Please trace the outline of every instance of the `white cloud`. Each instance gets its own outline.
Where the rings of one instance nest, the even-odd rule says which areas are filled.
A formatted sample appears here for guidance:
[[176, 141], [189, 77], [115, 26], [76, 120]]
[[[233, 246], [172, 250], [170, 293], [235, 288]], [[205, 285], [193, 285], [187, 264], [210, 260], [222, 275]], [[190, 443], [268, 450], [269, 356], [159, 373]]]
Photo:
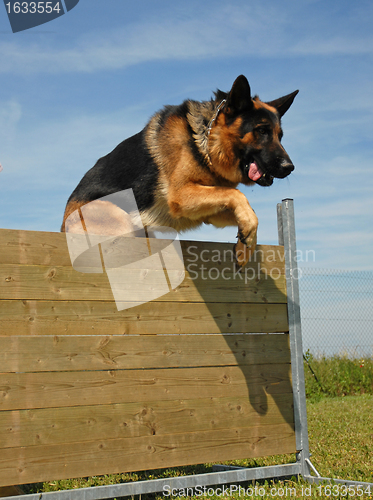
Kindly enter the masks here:
[[187, 59], [195, 59], [230, 55], [234, 51], [239, 53], [256, 51], [262, 45], [257, 42], [256, 31], [264, 27], [257, 24], [249, 9], [225, 8], [209, 14], [208, 18], [197, 16], [191, 19], [175, 19], [171, 17], [164, 18], [161, 23], [157, 20], [125, 25], [121, 30], [84, 35], [75, 41], [73, 45], [63, 48], [48, 47], [35, 43], [26, 45], [19, 42], [3, 42], [0, 46], [0, 72], [20, 73], [24, 74], [38, 72], [92, 72], [100, 70], [124, 68], [130, 65], [164, 59], [180, 60]]
[[[302, 55], [332, 55], [371, 54], [373, 46], [373, 39], [371, 35], [354, 35], [354, 31], [350, 30], [342, 37], [330, 35], [322, 26], [318, 27], [316, 20], [307, 18], [307, 11], [297, 10], [270, 3], [266, 5], [252, 6], [238, 3], [227, 6], [223, 4], [201, 6], [197, 13], [181, 18], [170, 14], [163, 16], [162, 21], [144, 16], [145, 21], [134, 23], [127, 23], [119, 30], [95, 32], [76, 39], [66, 48], [53, 47], [53, 42], [47, 47], [45, 43], [1, 42], [0, 47], [0, 72], [5, 73], [25, 74], [30, 73], [93, 72], [106, 69], [117, 69], [150, 61], [165, 60], [181, 60], [247, 56], [264, 57], [290, 57]], [[297, 26], [299, 36], [296, 42], [292, 33], [292, 26]]]

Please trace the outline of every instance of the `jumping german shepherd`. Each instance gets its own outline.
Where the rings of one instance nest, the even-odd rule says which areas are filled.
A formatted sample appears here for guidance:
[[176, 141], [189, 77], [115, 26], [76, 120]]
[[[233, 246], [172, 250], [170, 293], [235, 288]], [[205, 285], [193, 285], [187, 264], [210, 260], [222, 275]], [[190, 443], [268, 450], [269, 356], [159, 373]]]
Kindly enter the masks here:
[[203, 102], [187, 100], [178, 106], [167, 106], [155, 114], [143, 130], [119, 144], [112, 152], [100, 159], [84, 176], [68, 200], [61, 230], [68, 232], [80, 232], [81, 224], [71, 213], [79, 214], [81, 206], [98, 199], [90, 213], [85, 209], [85, 223], [90, 216], [90, 231], [96, 234], [115, 235], [128, 231], [128, 214], [112, 203], [98, 200], [116, 192], [132, 188], [141, 217], [142, 226], [166, 226], [182, 231], [198, 227], [204, 223], [210, 223], [217, 227], [238, 226], [238, 241], [235, 247], [235, 255], [239, 266], [245, 265], [255, 247], [258, 220], [246, 197], [236, 188], [238, 184], [270, 186], [275, 178], [284, 178], [295, 169], [281, 142], [282, 135], [281, 118], [291, 105], [298, 91], [267, 103], [262, 102], [257, 95], [252, 98], [249, 83], [242, 74], [235, 81], [229, 93], [216, 90], [214, 99]]

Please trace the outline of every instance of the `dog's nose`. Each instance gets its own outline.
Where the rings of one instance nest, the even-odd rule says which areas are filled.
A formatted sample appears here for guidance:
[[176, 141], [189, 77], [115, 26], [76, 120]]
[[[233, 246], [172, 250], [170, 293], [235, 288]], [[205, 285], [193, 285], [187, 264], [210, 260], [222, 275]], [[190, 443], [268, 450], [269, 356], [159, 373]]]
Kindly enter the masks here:
[[284, 177], [290, 174], [295, 168], [292, 162], [291, 161], [283, 160], [283, 161], [281, 164], [281, 170], [284, 176]]
[[291, 163], [287, 163], [281, 167], [284, 168], [284, 169], [290, 171], [288, 172], [292, 172], [294, 169], [295, 168], [293, 164]]

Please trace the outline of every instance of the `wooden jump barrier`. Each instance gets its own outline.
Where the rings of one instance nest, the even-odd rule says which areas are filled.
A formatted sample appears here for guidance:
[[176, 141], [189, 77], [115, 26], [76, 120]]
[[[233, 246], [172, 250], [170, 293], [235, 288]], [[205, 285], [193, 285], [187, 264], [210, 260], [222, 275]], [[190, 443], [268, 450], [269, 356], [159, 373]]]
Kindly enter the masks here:
[[[296, 278], [295, 241], [292, 200], [285, 200], [278, 206], [280, 246], [258, 246], [255, 257], [239, 275], [234, 269], [232, 244], [181, 241], [186, 274], [180, 286], [152, 302], [117, 311], [107, 274], [79, 273], [72, 268], [65, 234], [11, 230], [0, 230], [0, 319], [1, 323], [0, 440], [0, 487], [67, 478], [146, 470], [296, 452], [296, 463], [252, 469], [217, 467], [209, 474], [125, 484], [45, 494], [41, 496], [92, 499], [162, 491], [163, 486], [178, 487], [218, 484], [289, 475], [311, 476], [309, 458], [298, 293]], [[134, 283], [142, 281], [141, 261], [133, 273]], [[39, 493], [26, 498], [42, 498]]]

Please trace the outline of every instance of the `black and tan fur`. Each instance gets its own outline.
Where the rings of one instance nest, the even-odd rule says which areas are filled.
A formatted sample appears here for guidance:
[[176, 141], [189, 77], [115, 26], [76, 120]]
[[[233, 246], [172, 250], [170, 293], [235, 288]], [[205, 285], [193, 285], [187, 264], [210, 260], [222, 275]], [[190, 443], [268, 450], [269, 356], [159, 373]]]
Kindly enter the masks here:
[[[281, 118], [291, 105], [298, 91], [268, 103], [261, 102], [256, 95], [253, 99], [247, 79], [241, 75], [235, 81], [229, 93], [217, 91], [213, 100], [202, 102], [187, 100], [178, 106], [167, 106], [154, 115], [142, 131], [119, 144], [112, 152], [99, 160], [93, 168], [86, 173], [68, 200], [61, 230], [70, 232], [79, 231], [71, 217], [65, 225], [67, 217], [83, 205], [116, 192], [132, 188], [141, 217], [143, 226], [168, 226], [180, 231], [196, 228], [203, 223], [210, 223], [218, 227], [237, 226], [239, 240], [236, 246], [236, 255], [240, 266], [246, 262], [250, 254], [245, 248], [255, 248], [258, 220], [247, 199], [237, 188], [239, 182], [247, 185], [256, 183], [265, 186], [272, 184], [274, 178], [284, 178], [295, 168], [281, 143]], [[91, 217], [90, 225], [97, 227], [96, 234], [118, 234], [128, 230], [126, 214], [111, 203], [103, 202], [97, 205], [100, 211]]]

